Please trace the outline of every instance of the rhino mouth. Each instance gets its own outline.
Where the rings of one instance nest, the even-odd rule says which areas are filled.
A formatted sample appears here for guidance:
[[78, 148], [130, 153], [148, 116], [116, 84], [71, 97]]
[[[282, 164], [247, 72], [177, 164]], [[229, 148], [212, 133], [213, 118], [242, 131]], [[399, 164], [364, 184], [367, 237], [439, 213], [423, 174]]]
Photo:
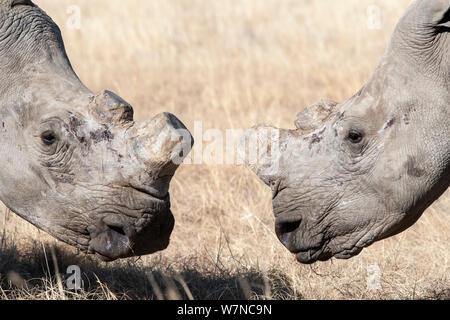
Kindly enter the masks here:
[[103, 261], [108, 262], [123, 258], [145, 255], [163, 250], [168, 247], [170, 240], [170, 236], [174, 226], [174, 218], [170, 210], [163, 213], [145, 213], [149, 217], [137, 219], [133, 225], [127, 225], [106, 223], [103, 221], [98, 223], [94, 231], [90, 233], [90, 239], [88, 252], [95, 255]]
[[321, 247], [323, 248], [319, 248], [311, 249], [306, 251], [292, 252], [294, 253], [297, 260], [301, 263], [306, 264], [310, 264], [314, 263], [318, 261], [326, 261], [332, 258], [332, 254], [328, 252], [325, 252], [325, 247]]
[[327, 244], [324, 244], [323, 246], [315, 248], [311, 248], [304, 250], [288, 249], [295, 257], [297, 261], [303, 264], [312, 264], [318, 261], [323, 261], [321, 262], [327, 261], [334, 257], [340, 259], [347, 259], [352, 257], [360, 253], [364, 249], [359, 247], [354, 247], [350, 249], [337, 252], [332, 252], [329, 248]]
[[293, 254], [299, 262], [306, 264], [310, 264], [319, 260], [324, 261], [330, 259], [332, 255], [327, 252], [327, 243], [322, 237], [316, 238], [309, 235], [302, 224], [302, 219], [300, 219], [295, 215], [288, 215], [276, 218], [275, 225], [275, 230], [278, 238], [283, 245]]
[[327, 237], [321, 233], [317, 233], [313, 232], [299, 222], [280, 223], [279, 220], [288, 220], [290, 219], [276, 219], [276, 233], [280, 241], [295, 257], [298, 262], [305, 264], [312, 264], [318, 261], [327, 261], [334, 257], [340, 259], [348, 259], [360, 253], [364, 247], [355, 245], [343, 247], [335, 244], [338, 237]]
[[318, 261], [327, 261], [334, 257], [340, 259], [348, 259], [358, 254], [364, 249], [359, 247], [355, 247], [349, 250], [344, 250], [338, 253], [333, 253], [329, 251], [325, 245], [324, 247], [307, 250], [308, 251], [293, 252], [298, 262], [305, 264], [312, 264]]
[[164, 196], [156, 193], [150, 192], [148, 188], [133, 188], [133, 191], [141, 196], [146, 196], [146, 205], [144, 209], [138, 210], [134, 210], [124, 209], [119, 212], [113, 212], [103, 213], [101, 218], [88, 228], [90, 239], [87, 253], [94, 254], [102, 261], [108, 262], [123, 258], [150, 254], [165, 249], [169, 244], [170, 240], [170, 236], [174, 227], [174, 218], [170, 208], [170, 197], [168, 193]]

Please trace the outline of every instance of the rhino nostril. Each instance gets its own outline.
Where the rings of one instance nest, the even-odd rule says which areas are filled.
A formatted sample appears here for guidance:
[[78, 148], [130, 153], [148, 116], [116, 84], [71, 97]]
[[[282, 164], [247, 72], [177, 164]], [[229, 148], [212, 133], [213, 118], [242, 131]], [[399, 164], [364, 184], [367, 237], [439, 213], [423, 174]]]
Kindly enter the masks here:
[[108, 226], [111, 230], [121, 235], [126, 236], [126, 234], [122, 227], [114, 226]]
[[300, 226], [301, 222], [301, 220], [298, 220], [294, 221], [280, 222], [276, 223], [276, 233], [279, 239], [283, 244], [285, 246], [289, 249], [292, 245], [291, 242], [292, 234], [293, 236]]
[[283, 223], [278, 224], [278, 229], [280, 233], [291, 233], [299, 228], [300, 224], [301, 221], [297, 221], [293, 222], [289, 222]]

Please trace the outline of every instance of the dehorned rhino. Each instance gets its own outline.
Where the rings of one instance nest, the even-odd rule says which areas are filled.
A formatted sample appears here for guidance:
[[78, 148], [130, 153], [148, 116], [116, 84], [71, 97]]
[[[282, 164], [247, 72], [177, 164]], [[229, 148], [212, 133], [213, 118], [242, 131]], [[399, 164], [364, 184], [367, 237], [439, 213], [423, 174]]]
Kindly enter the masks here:
[[148, 254], [166, 248], [174, 225], [174, 218], [171, 212], [168, 190], [170, 181], [178, 166], [191, 149], [193, 142], [190, 133], [176, 117], [168, 113], [159, 114], [149, 121], [133, 122], [133, 108], [114, 93], [104, 91], [95, 95], [83, 85], [74, 72], [67, 57], [58, 27], [45, 13], [29, 0], [0, 0], [0, 200], [15, 213], [57, 238], [85, 252], [95, 254], [101, 259], [107, 261], [125, 257]]
[[258, 125], [249, 130], [240, 141], [240, 152], [250, 167], [272, 190], [276, 233], [279, 239], [296, 257], [299, 262], [308, 263], [336, 258], [350, 258], [374, 242], [400, 233], [415, 223], [427, 207], [443, 194], [450, 184], [450, 0], [420, 0], [413, 3], [399, 22], [383, 57], [368, 83], [351, 98], [341, 103], [323, 100], [299, 113], [295, 120], [296, 130], [284, 130], [265, 125]]

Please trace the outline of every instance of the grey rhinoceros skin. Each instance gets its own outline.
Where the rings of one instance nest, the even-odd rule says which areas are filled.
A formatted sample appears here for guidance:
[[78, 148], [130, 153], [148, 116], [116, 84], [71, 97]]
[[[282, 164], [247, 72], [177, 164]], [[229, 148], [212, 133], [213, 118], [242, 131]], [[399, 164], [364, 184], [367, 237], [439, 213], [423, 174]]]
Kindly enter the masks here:
[[362, 249], [379, 240], [398, 234], [415, 223], [426, 209], [448, 189], [450, 178], [450, 0], [420, 0], [413, 3], [399, 22], [383, 57], [368, 83], [351, 98], [341, 103], [323, 100], [299, 113], [295, 120], [296, 130], [284, 130], [265, 125], [258, 125], [247, 131], [240, 142], [240, 152], [249, 166], [273, 191], [273, 207], [275, 218], [275, 230], [279, 239], [296, 257], [299, 262], [308, 263], [336, 258], [349, 258], [360, 253]]
[[15, 213], [57, 238], [85, 252], [93, 254], [106, 261], [132, 256], [148, 254], [167, 248], [175, 220], [171, 212], [168, 190], [170, 181], [178, 166], [191, 149], [193, 140], [186, 128], [176, 117], [168, 113], [159, 114], [149, 121], [134, 122], [132, 107], [113, 93], [105, 91], [95, 95], [82, 84], [70, 65], [58, 27], [42, 10], [29, 0], [0, 0], [0, 200]]

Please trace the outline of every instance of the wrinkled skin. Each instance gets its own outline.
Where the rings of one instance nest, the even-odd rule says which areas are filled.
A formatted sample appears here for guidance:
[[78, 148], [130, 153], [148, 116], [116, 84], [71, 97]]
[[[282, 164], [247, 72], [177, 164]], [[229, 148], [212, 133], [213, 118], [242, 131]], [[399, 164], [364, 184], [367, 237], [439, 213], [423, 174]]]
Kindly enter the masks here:
[[[250, 129], [241, 140], [241, 153], [253, 171], [272, 189], [276, 233], [279, 239], [296, 257], [299, 262], [310, 263], [336, 258], [350, 258], [374, 242], [397, 234], [414, 224], [428, 206], [444, 193], [449, 186], [450, 174], [450, 0], [419, 0], [410, 7], [397, 26], [386, 52], [368, 83], [350, 99], [338, 104], [328, 100], [323, 100], [299, 113], [295, 121], [296, 130], [285, 130], [263, 125]], [[252, 144], [260, 153], [250, 151]]]
[[59, 29], [45, 13], [28, 0], [0, 0], [0, 201], [23, 218], [61, 240], [85, 252], [95, 254], [102, 260], [109, 261], [121, 258], [152, 253], [167, 247], [174, 224], [168, 193], [169, 183], [177, 168], [192, 146], [192, 138], [182, 123], [174, 116], [168, 113], [160, 114], [151, 120], [139, 123], [133, 121], [133, 108], [119, 97], [107, 90], [95, 95], [82, 84], [74, 72], [66, 55]]

